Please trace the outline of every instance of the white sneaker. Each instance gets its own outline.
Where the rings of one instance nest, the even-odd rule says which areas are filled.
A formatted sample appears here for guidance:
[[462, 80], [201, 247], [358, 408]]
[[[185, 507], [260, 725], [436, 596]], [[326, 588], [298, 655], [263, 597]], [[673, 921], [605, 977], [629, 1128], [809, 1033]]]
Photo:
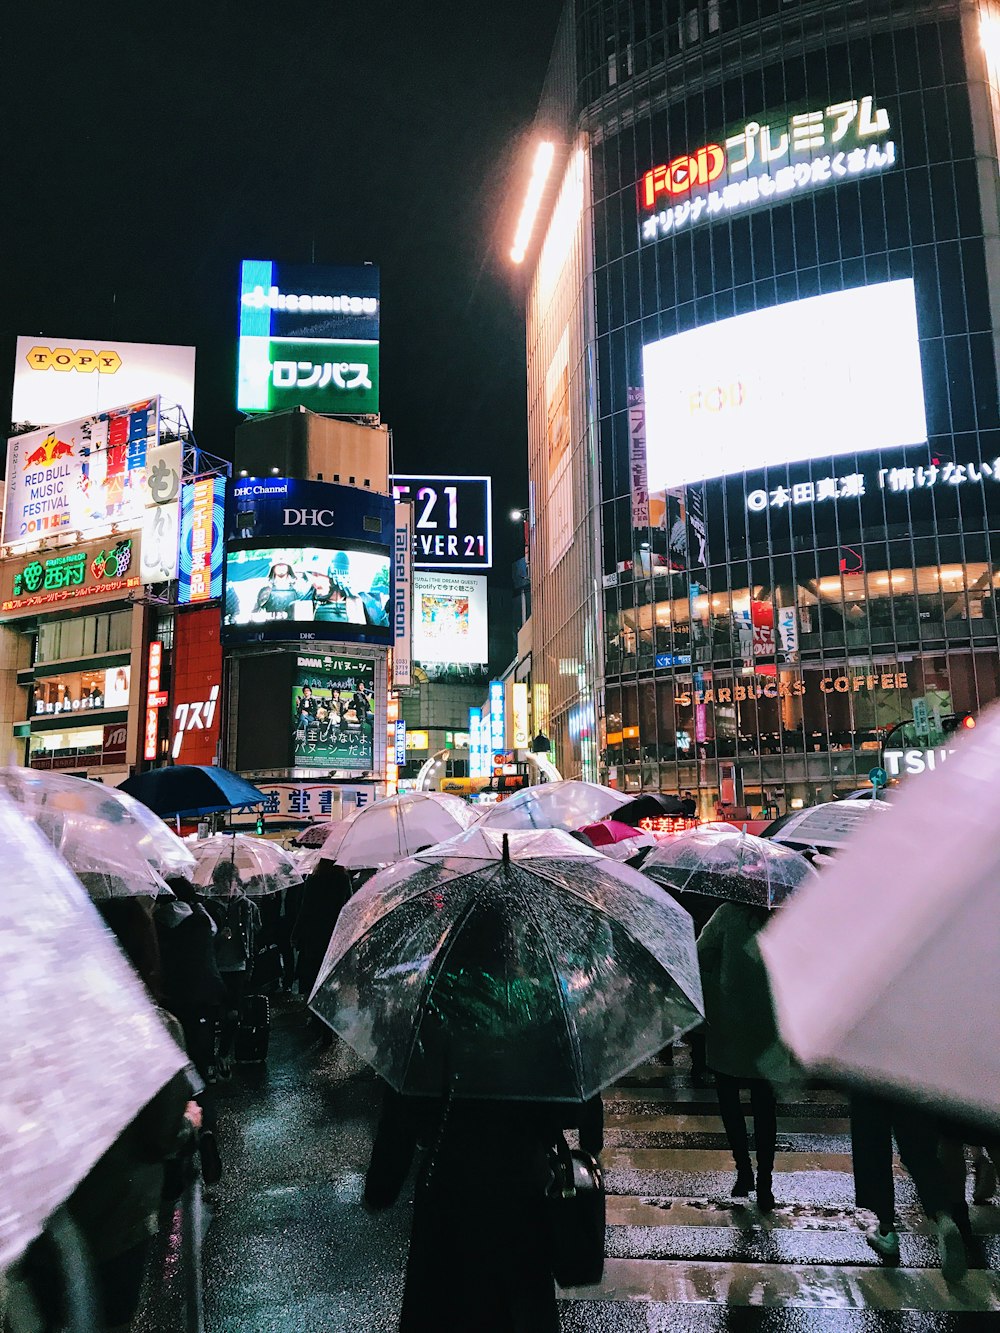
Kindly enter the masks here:
[[865, 1238], [870, 1247], [886, 1259], [898, 1262], [900, 1255], [899, 1237], [895, 1230], [890, 1230], [884, 1234], [877, 1225], [865, 1231]]

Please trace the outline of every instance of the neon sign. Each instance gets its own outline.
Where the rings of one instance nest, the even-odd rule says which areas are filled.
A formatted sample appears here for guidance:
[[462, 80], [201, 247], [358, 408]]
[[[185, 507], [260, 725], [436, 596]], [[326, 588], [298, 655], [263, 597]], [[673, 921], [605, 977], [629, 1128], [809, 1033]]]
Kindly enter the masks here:
[[836, 103], [823, 109], [784, 114], [774, 125], [752, 119], [717, 143], [710, 143], [646, 170], [638, 185], [640, 208], [653, 214], [641, 221], [642, 242], [652, 242], [683, 228], [819, 186], [889, 168], [896, 164], [896, 143], [886, 138], [890, 130], [889, 115], [869, 96]]

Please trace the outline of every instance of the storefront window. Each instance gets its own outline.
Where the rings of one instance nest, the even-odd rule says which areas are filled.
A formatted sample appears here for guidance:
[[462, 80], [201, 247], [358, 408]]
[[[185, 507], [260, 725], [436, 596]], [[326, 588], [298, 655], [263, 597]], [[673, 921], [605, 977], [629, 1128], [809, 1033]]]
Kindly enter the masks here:
[[131, 613], [127, 610], [41, 622], [39, 626], [35, 660], [37, 664], [76, 659], [103, 654], [127, 651], [131, 644]]
[[124, 708], [129, 704], [131, 666], [122, 665], [113, 667], [62, 673], [56, 676], [46, 676], [34, 681], [31, 716], [39, 716], [98, 709]]
[[29, 740], [29, 764], [34, 767], [51, 767], [54, 761], [76, 758], [83, 762], [102, 753], [104, 730], [99, 726], [33, 734]]

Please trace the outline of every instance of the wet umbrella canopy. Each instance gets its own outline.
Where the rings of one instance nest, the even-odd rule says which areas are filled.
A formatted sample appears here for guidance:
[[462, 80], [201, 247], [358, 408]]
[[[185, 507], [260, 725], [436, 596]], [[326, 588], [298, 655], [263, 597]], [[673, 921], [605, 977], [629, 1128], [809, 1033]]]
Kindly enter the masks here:
[[265, 795], [238, 775], [220, 767], [193, 765], [174, 765], [131, 777], [121, 784], [121, 789], [164, 818], [188, 816], [193, 817], [264, 804]]
[[[189, 874], [194, 861], [177, 838], [157, 820], [158, 829], [152, 830], [118, 795], [101, 785], [76, 778], [16, 768], [0, 768], [0, 787], [32, 822], [96, 899], [169, 894], [169, 889], [154, 865], [163, 866], [165, 873]], [[147, 810], [144, 818], [156, 820]]]
[[185, 1056], [171, 1040], [140, 983], [75, 878], [17, 808], [0, 793], [0, 836], [4, 849], [4, 872], [0, 886], [0, 1067], [3, 1071], [0, 1135], [0, 1271], [12, 1263], [128, 1123], [165, 1082], [185, 1065]]
[[438, 843], [463, 831], [477, 820], [477, 812], [459, 797], [446, 793], [413, 792], [389, 797], [357, 811], [333, 828], [323, 847], [323, 857], [346, 868], [357, 869], [388, 865], [404, 860], [418, 850]]
[[304, 877], [296, 857], [276, 843], [248, 835], [232, 834], [219, 834], [190, 843], [198, 862], [192, 882], [211, 896], [227, 895], [234, 881], [247, 897], [258, 897], [277, 892], [301, 882]]
[[482, 827], [501, 830], [560, 828], [568, 831], [612, 815], [622, 806], [630, 803], [630, 797], [612, 789], [593, 783], [575, 780], [560, 780], [527, 788], [487, 810], [478, 821]]
[[642, 864], [642, 873], [668, 889], [770, 908], [778, 905], [801, 883], [815, 874], [807, 860], [795, 851], [739, 831], [720, 828], [689, 833], [662, 844], [648, 854]]
[[700, 1021], [702, 1000], [691, 918], [629, 868], [607, 860], [562, 832], [494, 834], [480, 827], [377, 875], [344, 907], [311, 1000], [311, 1006], [400, 1092], [437, 1097], [450, 1087], [461, 1097], [578, 1101], [591, 1096]]

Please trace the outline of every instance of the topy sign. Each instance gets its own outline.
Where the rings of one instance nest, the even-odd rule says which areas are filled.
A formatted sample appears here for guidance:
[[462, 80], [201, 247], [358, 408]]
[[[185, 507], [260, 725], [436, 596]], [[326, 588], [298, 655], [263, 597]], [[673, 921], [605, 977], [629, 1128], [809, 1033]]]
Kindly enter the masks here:
[[753, 119], [717, 141], [682, 154], [645, 172], [637, 187], [642, 211], [658, 210], [641, 221], [642, 242], [654, 241], [680, 229], [820, 186], [892, 167], [896, 161], [896, 144], [891, 140], [889, 115], [870, 95], [837, 103], [823, 109], [781, 114], [771, 124]]

